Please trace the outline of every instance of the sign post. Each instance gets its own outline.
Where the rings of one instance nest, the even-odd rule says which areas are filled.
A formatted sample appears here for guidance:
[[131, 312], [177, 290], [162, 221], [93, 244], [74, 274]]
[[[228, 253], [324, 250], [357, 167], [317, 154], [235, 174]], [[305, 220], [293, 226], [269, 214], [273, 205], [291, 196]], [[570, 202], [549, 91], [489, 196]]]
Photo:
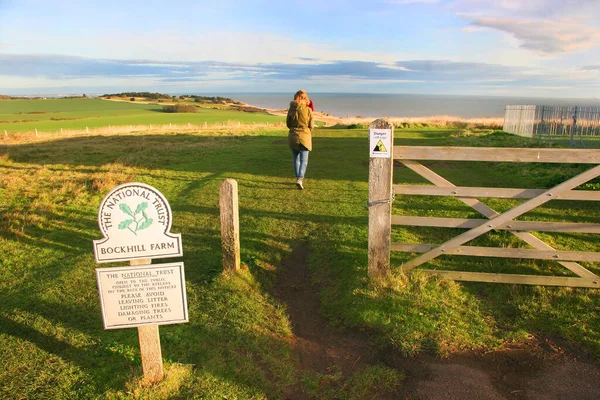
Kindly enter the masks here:
[[220, 194], [219, 199], [221, 227], [222, 248], [223, 256], [223, 266], [224, 270], [231, 270], [236, 271], [240, 269], [240, 247], [238, 197], [238, 186], [236, 181], [232, 179], [226, 179], [221, 183], [219, 191]]
[[151, 265], [152, 258], [161, 258], [182, 256], [181, 235], [169, 233], [172, 221], [170, 207], [165, 197], [156, 189], [148, 185], [140, 183], [129, 183], [116, 187], [107, 194], [100, 205], [98, 219], [100, 229], [104, 235], [103, 239], [94, 241], [95, 262], [100, 263], [120, 261], [129, 261], [131, 266], [104, 268], [96, 268], [97, 281], [105, 329], [138, 328], [138, 332], [144, 377], [151, 382], [162, 381], [163, 375], [162, 354], [160, 344], [159, 325], [182, 323], [188, 322], [188, 316], [183, 262]]
[[369, 151], [370, 155], [369, 168], [369, 189], [368, 200], [369, 214], [368, 253], [368, 276], [377, 279], [382, 279], [386, 277], [390, 270], [391, 230], [391, 215], [393, 196], [392, 190], [393, 168], [393, 125], [384, 119], [378, 119], [369, 124]]

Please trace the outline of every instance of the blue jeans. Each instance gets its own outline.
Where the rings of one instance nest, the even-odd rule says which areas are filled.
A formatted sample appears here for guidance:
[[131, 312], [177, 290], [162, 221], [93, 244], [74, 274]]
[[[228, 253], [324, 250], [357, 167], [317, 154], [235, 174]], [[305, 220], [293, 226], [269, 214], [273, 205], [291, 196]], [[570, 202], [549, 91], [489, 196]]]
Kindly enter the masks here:
[[294, 171], [297, 178], [303, 178], [305, 174], [308, 164], [309, 152], [304, 146], [300, 145], [300, 151], [292, 149], [293, 158], [294, 166]]

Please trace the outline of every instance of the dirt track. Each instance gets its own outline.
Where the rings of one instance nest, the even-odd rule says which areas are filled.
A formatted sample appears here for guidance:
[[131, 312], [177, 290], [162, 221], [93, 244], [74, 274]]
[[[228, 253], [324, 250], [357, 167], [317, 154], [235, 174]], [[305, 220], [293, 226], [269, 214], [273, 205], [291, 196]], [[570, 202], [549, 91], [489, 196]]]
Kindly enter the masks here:
[[[302, 370], [325, 373], [335, 366], [342, 370], [344, 377], [349, 377], [359, 368], [366, 365], [383, 364], [403, 372], [406, 377], [394, 393], [372, 393], [367, 399], [404, 399], [417, 400], [424, 399], [447, 400], [519, 399], [534, 400], [590, 400], [600, 398], [600, 367], [590, 361], [585, 361], [585, 355], [567, 351], [548, 339], [537, 338], [532, 346], [525, 348], [516, 348], [482, 354], [474, 353], [455, 355], [447, 359], [441, 359], [428, 355], [412, 358], [403, 357], [389, 353], [385, 354], [371, 346], [366, 336], [358, 332], [336, 333], [320, 315], [319, 289], [310, 283], [306, 263], [308, 247], [304, 242], [298, 246], [282, 264], [279, 283], [273, 290], [274, 297], [286, 305], [292, 324], [295, 337], [292, 344]], [[299, 386], [291, 389], [285, 399], [293, 400], [310, 399]]]

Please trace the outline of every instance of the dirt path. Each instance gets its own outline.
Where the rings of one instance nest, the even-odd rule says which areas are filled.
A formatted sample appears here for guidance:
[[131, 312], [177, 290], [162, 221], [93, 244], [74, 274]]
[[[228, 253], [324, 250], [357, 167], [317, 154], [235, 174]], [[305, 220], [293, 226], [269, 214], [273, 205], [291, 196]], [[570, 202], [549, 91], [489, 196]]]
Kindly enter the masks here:
[[[272, 292], [275, 297], [287, 306], [294, 333], [293, 347], [303, 371], [326, 373], [335, 368], [341, 369], [344, 377], [349, 377], [358, 369], [367, 365], [384, 364], [403, 372], [406, 377], [395, 393], [372, 393], [367, 399], [448, 400], [518, 399], [531, 400], [591, 400], [600, 398], [600, 366], [586, 360], [584, 353], [578, 355], [563, 349], [546, 339], [539, 339], [529, 348], [517, 348], [483, 354], [471, 353], [456, 355], [446, 359], [425, 355], [413, 358], [408, 358], [377, 350], [371, 346], [366, 336], [356, 332], [339, 333], [333, 330], [320, 315], [319, 288], [310, 282], [306, 265], [308, 246], [302, 242], [282, 264], [278, 284]], [[298, 386], [290, 390], [285, 398], [291, 400], [311, 399]]]
[[[274, 296], [286, 305], [292, 325], [294, 336], [292, 345], [298, 357], [301, 369], [308, 372], [312, 371], [325, 374], [331, 372], [336, 368], [340, 368], [344, 377], [349, 377], [359, 368], [364, 366], [374, 358], [371, 348], [366, 338], [356, 333], [347, 333], [343, 335], [333, 330], [320, 315], [319, 288], [310, 283], [306, 266], [308, 250], [306, 243], [301, 243], [283, 263], [278, 284], [274, 289]], [[309, 399], [302, 391], [299, 386], [288, 393], [286, 399], [292, 400]]]

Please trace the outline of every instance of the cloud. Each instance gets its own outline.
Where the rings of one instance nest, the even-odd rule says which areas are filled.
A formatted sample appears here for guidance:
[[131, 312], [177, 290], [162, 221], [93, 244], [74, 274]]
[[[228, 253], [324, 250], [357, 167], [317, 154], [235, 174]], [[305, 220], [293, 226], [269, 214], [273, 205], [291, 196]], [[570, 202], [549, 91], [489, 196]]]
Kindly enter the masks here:
[[253, 80], [267, 79], [286, 80], [311, 79], [315, 77], [349, 77], [359, 79], [378, 81], [396, 80], [458, 80], [462, 81], [498, 79], [515, 76], [520, 69], [493, 64], [444, 61], [418, 60], [398, 61], [391, 63], [367, 61], [338, 60], [327, 62], [318, 61], [295, 63], [238, 63], [210, 61], [174, 61], [164, 62], [153, 60], [113, 60], [55, 55], [25, 55], [0, 53], [0, 76], [43, 77], [50, 79], [128, 77], [153, 77], [163, 82], [199, 81], [205, 79], [230, 79]]
[[186, 69], [189, 73], [189, 67], [185, 65], [178, 65], [166, 64], [143, 61], [130, 61], [94, 59], [80, 57], [57, 55], [36, 55], [0, 54], [0, 75], [10, 76], [43, 77], [54, 79], [82, 77], [115, 77], [138, 76], [161, 76], [174, 74]]
[[499, 30], [511, 34], [522, 43], [520, 47], [540, 53], [545, 54], [556, 54], [573, 52], [579, 50], [589, 49], [600, 45], [600, 28], [570, 22], [558, 21], [536, 20], [529, 20], [510, 18], [502, 18], [486, 17], [484, 18], [473, 18], [470, 23], [474, 26], [489, 28]]
[[97, 40], [94, 47], [74, 37], [78, 49], [85, 49], [77, 54], [95, 58], [104, 57], [109, 54], [111, 58], [124, 59], [140, 59], [150, 57], [159, 61], [180, 60], [198, 61], [215, 60], [226, 62], [270, 63], [277, 62], [286, 62], [293, 59], [310, 62], [315, 60], [348, 59], [368, 59], [390, 57], [386, 54], [374, 54], [369, 51], [353, 50], [339, 50], [328, 42], [320, 41], [313, 42], [308, 38], [296, 38], [291, 35], [256, 31], [211, 31], [201, 33], [184, 33], [168, 29], [164, 30], [157, 29], [150, 32], [138, 33], [123, 31], [108, 32]]
[[377, 87], [388, 91], [419, 87], [426, 87], [435, 92], [437, 88], [463, 89], [465, 93], [481, 91], [496, 85], [517, 90], [526, 87], [570, 87], [574, 90], [590, 90], [589, 74], [595, 74], [600, 66], [591, 65], [567, 72], [509, 66], [489, 63], [461, 62], [446, 60], [401, 60], [393, 62], [362, 61], [358, 60], [308, 61], [293, 63], [241, 63], [214, 61], [177, 61], [100, 59], [54, 55], [25, 55], [0, 53], [0, 92], [15, 91], [20, 88], [40, 88], [81, 87], [83, 92], [97, 91], [110, 90], [123, 90], [107, 88], [138, 88], [145, 90], [171, 91], [176, 90], [225, 90], [236, 90], [242, 87], [266, 91], [285, 87], [314, 85], [322, 91], [347, 91], [351, 88], [369, 88]]
[[597, 22], [597, 17], [600, 6], [600, 0], [455, 0], [451, 6], [458, 16], [469, 21], [470, 25], [462, 30], [476, 35], [478, 29], [492, 29], [509, 34], [519, 42], [521, 48], [542, 55], [556, 55], [591, 49], [600, 45], [600, 28]]
[[592, 15], [597, 15], [597, 11], [600, 4], [600, 0], [529, 0], [525, 1], [521, 0], [455, 0], [451, 5], [459, 14], [463, 13], [467, 13], [471, 15], [488, 16], [520, 18], [521, 17], [530, 18], [551, 19], [555, 17], [566, 18], [593, 18]]

